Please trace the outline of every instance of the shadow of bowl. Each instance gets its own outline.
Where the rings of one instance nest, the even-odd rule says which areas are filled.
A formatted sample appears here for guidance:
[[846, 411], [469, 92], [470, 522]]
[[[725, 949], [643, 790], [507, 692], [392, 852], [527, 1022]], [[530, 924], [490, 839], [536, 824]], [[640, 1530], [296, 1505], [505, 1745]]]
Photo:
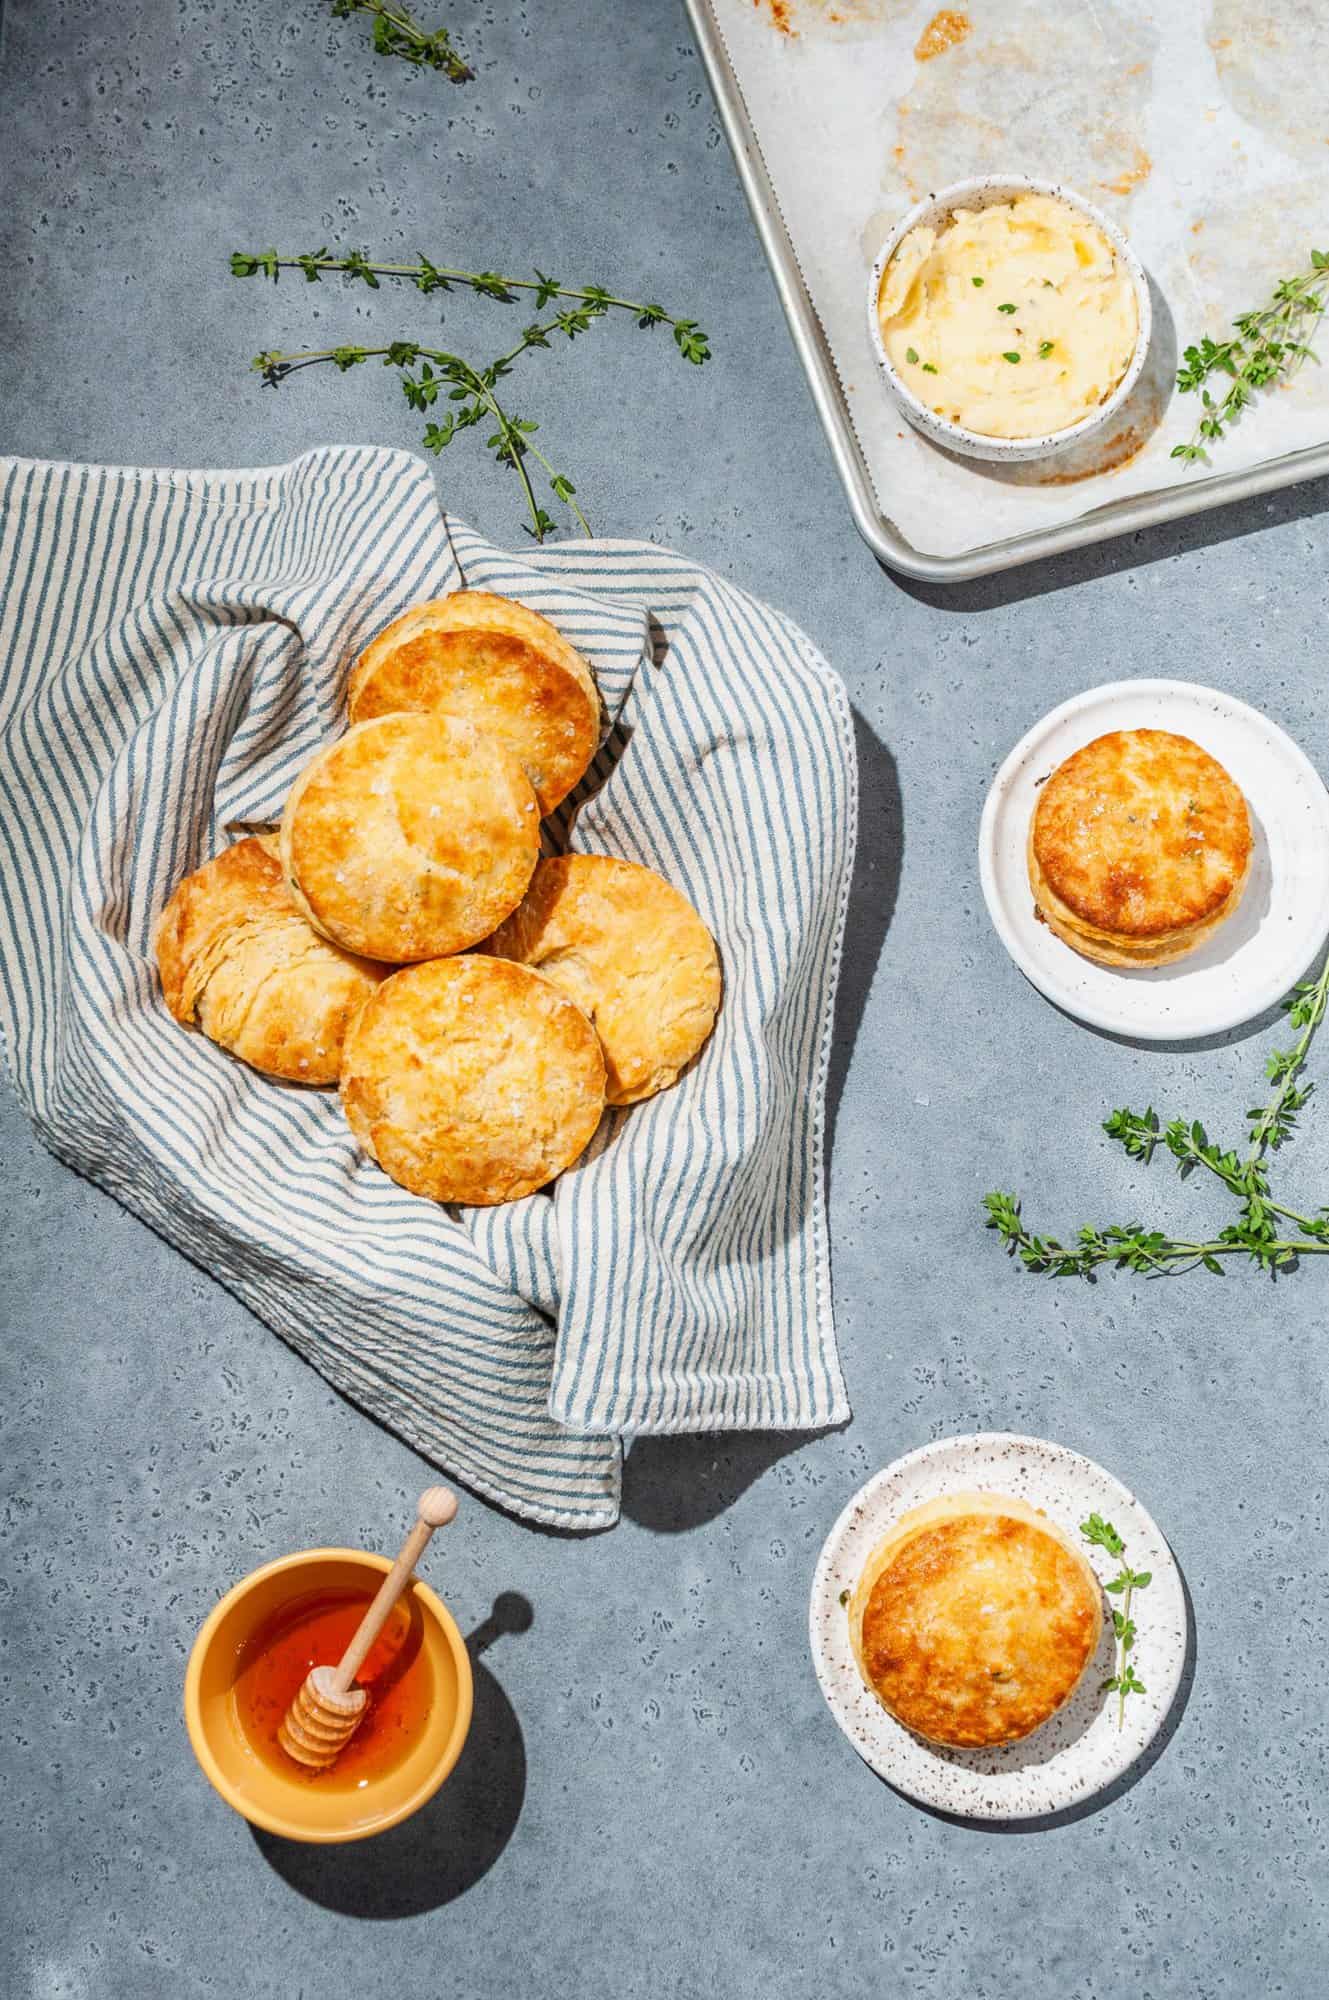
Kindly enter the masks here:
[[465, 1641], [472, 1660], [474, 1700], [470, 1736], [449, 1781], [412, 1819], [352, 1847], [317, 1847], [283, 1839], [251, 1826], [251, 1834], [264, 1859], [291, 1888], [317, 1906], [361, 1919], [386, 1920], [416, 1916], [456, 1900], [483, 1878], [498, 1860], [514, 1831], [522, 1809], [526, 1780], [526, 1758], [521, 1727], [506, 1694], [479, 1656], [499, 1633], [528, 1630], [533, 1615], [528, 1601], [514, 1592], [498, 1597], [492, 1613]]

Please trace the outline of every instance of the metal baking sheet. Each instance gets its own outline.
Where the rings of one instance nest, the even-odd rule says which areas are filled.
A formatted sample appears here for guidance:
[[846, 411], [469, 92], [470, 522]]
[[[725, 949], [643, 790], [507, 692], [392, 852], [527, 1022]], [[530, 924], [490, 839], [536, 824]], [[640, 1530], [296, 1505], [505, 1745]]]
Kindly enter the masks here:
[[[1329, 230], [1329, 98], [1321, 87], [1329, 52], [1329, 11], [1320, 0], [1286, 0], [1275, 15], [1241, 0], [1174, 0], [1161, 12], [1119, 0], [992, 0], [940, 11], [924, 0], [685, 0], [746, 194], [859, 531], [885, 564], [927, 581], [963, 581], [1329, 473], [1329, 368], [1306, 367], [1292, 388], [1264, 398], [1214, 451], [1212, 472], [1187, 472], [1168, 455], [1193, 424], [1195, 399], [1170, 393], [1177, 349], [1261, 299]], [[930, 185], [1001, 169], [1062, 179], [1114, 211], [1151, 272], [1161, 328], [1134, 425], [1098, 465], [1041, 464], [1016, 481], [937, 452], [900, 421], [872, 364], [863, 303], [870, 261], [890, 222]], [[945, 17], [935, 58], [918, 58], [939, 12]]]

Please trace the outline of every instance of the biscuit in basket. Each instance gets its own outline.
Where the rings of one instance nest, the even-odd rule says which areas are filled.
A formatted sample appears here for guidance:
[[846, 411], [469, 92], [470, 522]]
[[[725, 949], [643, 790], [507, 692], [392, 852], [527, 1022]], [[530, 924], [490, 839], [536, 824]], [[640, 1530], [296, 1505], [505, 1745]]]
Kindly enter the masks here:
[[505, 744], [524, 767], [545, 814], [553, 810], [581, 778], [596, 751], [600, 722], [600, 699], [589, 665], [547, 620], [520, 604], [485, 591], [466, 590], [416, 606], [396, 619], [366, 649], [352, 671], [347, 697], [351, 723], [392, 712], [442, 710], [464, 717]]
[[1134, 729], [1101, 735], [1065, 760], [1042, 786], [1029, 828], [1028, 872], [1037, 912], [1056, 935], [1084, 956], [1113, 967], [1161, 966], [1186, 956], [1214, 935], [1237, 908], [1249, 875], [1253, 846], [1249, 812], [1242, 794], [1223, 766], [1191, 739], [1156, 729]]
[[486, 1206], [523, 1198], [556, 1176], [581, 1154], [598, 1125], [604, 1105], [604, 1064], [595, 1031], [581, 1010], [547, 980], [519, 965], [468, 954], [408, 967], [386, 980], [369, 999], [348, 1033], [341, 1082], [342, 1108], [359, 1143], [390, 1177], [408, 1190], [437, 1201]]
[[199, 1026], [205, 1035], [256, 1069], [278, 1078], [314, 1084], [337, 1081], [348, 1020], [386, 974], [387, 968], [345, 952], [313, 930], [293, 905], [284, 885], [280, 865], [261, 838], [247, 838], [220, 853], [179, 883], [158, 920], [155, 940], [163, 993], [169, 1010], [180, 1023]]
[[1067, 1535], [1025, 1501], [1004, 1495], [970, 1491], [929, 1501], [907, 1512], [873, 1551], [849, 1599], [850, 1640], [862, 1678], [890, 1714], [927, 1741], [973, 1749], [1021, 1740], [1050, 1719], [1070, 1699], [1098, 1649], [1102, 1630], [1102, 1591], [1091, 1565]]
[[671, 1085], [709, 1037], [721, 996], [721, 975], [716, 942], [698, 914], [676, 888], [642, 865], [599, 855], [571, 855], [540, 860], [523, 903], [487, 942], [486, 951], [536, 968], [573, 998], [594, 1023], [605, 1052], [608, 1103], [618, 1105], [640, 1101]]
[[394, 714], [361, 723], [319, 753], [297, 781], [286, 804], [280, 835], [282, 867], [293, 899], [315, 928], [355, 953], [397, 964], [459, 952], [488, 935], [522, 898], [539, 852], [539, 815], [535, 796], [519, 763], [504, 746], [461, 718], [438, 714]]

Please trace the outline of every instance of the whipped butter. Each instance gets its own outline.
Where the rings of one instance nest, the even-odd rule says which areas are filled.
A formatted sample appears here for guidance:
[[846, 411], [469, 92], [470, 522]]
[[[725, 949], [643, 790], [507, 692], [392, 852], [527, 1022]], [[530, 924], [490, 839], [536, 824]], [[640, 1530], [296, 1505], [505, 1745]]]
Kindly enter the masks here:
[[939, 227], [918, 225], [901, 240], [883, 273], [876, 309], [888, 357], [907, 387], [934, 413], [968, 430], [995, 438], [1026, 439], [1063, 431], [1095, 411], [1117, 387], [1131, 364], [1139, 329], [1137, 298], [1129, 271], [1103, 232], [1074, 207], [1054, 197], [1031, 193], [975, 211], [958, 209]]

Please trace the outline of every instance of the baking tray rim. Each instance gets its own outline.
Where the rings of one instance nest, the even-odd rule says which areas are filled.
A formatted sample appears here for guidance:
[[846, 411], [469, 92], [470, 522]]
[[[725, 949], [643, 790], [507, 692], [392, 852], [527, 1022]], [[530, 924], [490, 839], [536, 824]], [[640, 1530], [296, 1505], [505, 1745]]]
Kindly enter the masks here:
[[848, 411], [835, 364], [798, 264], [727, 48], [709, 0], [684, 0], [739, 178], [856, 525], [863, 539], [885, 565], [916, 580], [937, 583], [963, 583], [1329, 474], [1329, 442], [1281, 455], [1242, 470], [1108, 502], [1056, 527], [1030, 530], [955, 556], [930, 556], [916, 549], [881, 510]]

